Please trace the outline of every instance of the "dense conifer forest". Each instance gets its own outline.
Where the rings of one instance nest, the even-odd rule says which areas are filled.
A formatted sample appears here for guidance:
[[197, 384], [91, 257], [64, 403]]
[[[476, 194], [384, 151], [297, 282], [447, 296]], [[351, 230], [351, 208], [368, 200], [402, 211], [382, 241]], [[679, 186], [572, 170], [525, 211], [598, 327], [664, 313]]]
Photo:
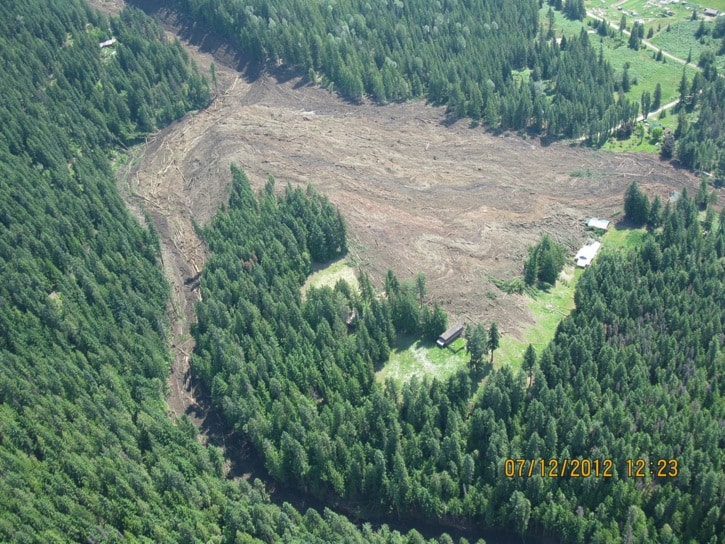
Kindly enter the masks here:
[[[663, 148], [662, 154], [664, 158], [674, 157], [684, 166], [712, 177], [714, 184], [720, 187], [725, 186], [725, 78], [718, 74], [715, 68], [708, 65], [707, 69], [698, 74], [689, 82], [685, 79], [681, 82], [681, 96], [678, 108], [678, 124], [668, 149]], [[691, 117], [694, 111], [696, 118]]]
[[[300, 513], [288, 505], [272, 506], [263, 485], [225, 479], [221, 449], [199, 445], [195, 427], [187, 420], [169, 421], [164, 398], [170, 355], [166, 347], [167, 325], [164, 311], [169, 291], [158, 265], [159, 247], [154, 230], [141, 227], [129, 214], [114, 185], [108, 155], [115, 145], [136, 140], [148, 131], [208, 103], [207, 85], [177, 43], [167, 43], [159, 26], [138, 11], [124, 11], [119, 18], [103, 18], [79, 1], [52, 2], [20, 0], [0, 4], [0, 371], [0, 541], [23, 543], [48, 542], [402, 542], [404, 537], [390, 531], [360, 530], [332, 511]], [[103, 49], [98, 44], [113, 37], [118, 43]]]
[[[694, 201], [685, 194], [676, 206], [658, 210], [660, 229], [647, 235], [641, 247], [628, 254], [604, 253], [581, 280], [576, 294], [577, 310], [561, 323], [554, 340], [538, 359], [531, 349], [523, 372], [514, 373], [507, 366], [492, 372], [478, 392], [479, 366], [445, 381], [413, 379], [405, 384], [375, 382], [374, 370], [385, 358], [395, 332], [423, 333], [430, 310], [418, 310], [414, 287], [388, 274], [382, 298], [363, 275], [359, 288], [340, 282], [333, 288], [311, 289], [303, 299], [299, 291], [314, 255], [335, 256], [345, 248], [341, 221], [321, 196], [289, 188], [275, 198], [272, 180], [256, 198], [242, 172], [233, 168], [234, 187], [229, 207], [203, 233], [214, 256], [208, 263], [202, 284], [205, 301], [198, 306], [196, 373], [204, 379], [227, 423], [249, 435], [276, 480], [323, 498], [336, 497], [406, 519], [436, 519], [508, 527], [520, 532], [544, 532], [572, 542], [716, 542], [723, 531], [723, 407], [718, 384], [725, 364], [722, 348], [725, 313], [725, 214], [708, 213], [702, 226]], [[505, 476], [506, 458], [612, 460], [610, 475], [578, 477]], [[675, 460], [665, 475], [628, 473], [626, 459]], [[354, 310], [359, 319], [353, 331], [344, 320]]]
[[[196, 20], [205, 22], [217, 34], [234, 41], [257, 62], [290, 66], [309, 74], [312, 80], [330, 84], [341, 94], [356, 102], [365, 95], [380, 103], [419, 97], [436, 104], [446, 104], [451, 117], [469, 117], [493, 129], [532, 130], [543, 135], [574, 137], [604, 134], [636, 118], [638, 105], [616, 97], [612, 67], [595, 53], [586, 31], [557, 42], [538, 19], [540, 4], [537, 0], [414, 1], [384, 0], [348, 0], [309, 2], [305, 0], [254, 0], [243, 3], [226, 0], [174, 0], [173, 5]], [[580, 2], [567, 2], [566, 13], [578, 19]]]

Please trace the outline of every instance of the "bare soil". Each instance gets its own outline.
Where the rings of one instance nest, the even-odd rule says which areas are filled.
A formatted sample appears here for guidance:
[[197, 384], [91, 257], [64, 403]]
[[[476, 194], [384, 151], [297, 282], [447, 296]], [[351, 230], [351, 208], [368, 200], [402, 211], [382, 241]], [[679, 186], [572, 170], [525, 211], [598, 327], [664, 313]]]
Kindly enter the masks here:
[[[163, 132], [146, 148], [133, 190], [167, 210], [180, 244], [189, 249], [199, 246], [189, 221], [207, 222], [227, 196], [230, 163], [240, 165], [257, 188], [272, 174], [278, 186], [312, 184], [341, 209], [348, 223], [351, 259], [380, 285], [389, 267], [403, 280], [421, 271], [427, 276], [429, 297], [440, 302], [453, 317], [471, 321], [497, 321], [505, 333], [514, 334], [531, 320], [523, 298], [501, 294], [493, 301], [484, 295], [496, 289], [488, 276], [507, 279], [520, 274], [527, 249], [545, 233], [575, 249], [586, 237], [582, 223], [587, 216], [614, 217], [621, 211], [624, 189], [634, 179], [650, 194], [666, 198], [670, 191], [695, 184], [691, 177], [650, 156], [633, 154], [619, 155], [557, 143], [546, 146], [535, 140], [512, 135], [492, 135], [461, 121], [448, 125], [444, 110], [418, 102], [380, 106], [369, 104], [352, 105], [298, 77], [282, 81], [266, 72], [251, 82], [217, 62], [217, 72], [225, 91], [209, 110], [188, 117]], [[200, 266], [204, 256], [193, 254], [193, 262]], [[583, 178], [570, 175], [575, 172], [587, 172]]]
[[188, 116], [148, 140], [126, 174], [124, 190], [132, 205], [146, 208], [160, 233], [165, 270], [174, 287], [174, 344], [176, 359], [170, 380], [170, 406], [176, 414], [188, 412], [196, 404], [189, 380], [188, 357], [194, 345], [187, 329], [194, 319], [193, 304], [201, 296], [191, 280], [201, 271], [207, 254], [191, 223], [206, 224], [226, 199], [230, 182], [229, 166], [232, 162], [243, 168], [256, 188], [272, 174], [278, 186], [312, 184], [342, 210], [347, 221], [351, 260], [380, 286], [389, 267], [403, 280], [422, 272], [427, 276], [429, 299], [440, 302], [454, 320], [497, 322], [502, 333], [517, 335], [532, 319], [523, 296], [500, 294], [489, 277], [508, 279], [520, 274], [527, 251], [545, 232], [574, 249], [586, 239], [583, 222], [589, 216], [616, 218], [621, 211], [624, 190], [635, 179], [647, 194], [666, 198], [670, 191], [695, 186], [694, 177], [649, 155], [613, 153], [588, 149], [564, 142], [550, 144], [509, 134], [493, 135], [462, 121], [449, 123], [442, 108], [428, 106], [422, 101], [382, 106], [349, 103], [299, 77], [282, 72], [251, 74], [231, 48], [158, 6], [149, 9], [162, 19], [168, 30], [197, 44], [184, 43], [188, 52], [207, 75], [212, 61], [216, 67], [218, 97], [207, 110]]

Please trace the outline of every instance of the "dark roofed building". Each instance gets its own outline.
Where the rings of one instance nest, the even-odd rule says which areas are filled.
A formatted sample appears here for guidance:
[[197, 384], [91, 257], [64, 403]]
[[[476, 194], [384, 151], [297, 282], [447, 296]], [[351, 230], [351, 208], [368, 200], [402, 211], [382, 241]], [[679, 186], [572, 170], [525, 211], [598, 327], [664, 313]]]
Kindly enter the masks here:
[[436, 343], [440, 348], [445, 347], [455, 340], [460, 337], [464, 329], [464, 324], [458, 323], [445, 331], [438, 339]]

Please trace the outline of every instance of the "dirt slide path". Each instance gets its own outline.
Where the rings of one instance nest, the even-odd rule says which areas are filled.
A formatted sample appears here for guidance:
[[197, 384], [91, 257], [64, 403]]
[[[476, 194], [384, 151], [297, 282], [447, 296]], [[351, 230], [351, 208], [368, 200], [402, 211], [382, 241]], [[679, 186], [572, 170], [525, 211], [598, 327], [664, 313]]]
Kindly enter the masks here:
[[635, 179], [648, 194], [666, 197], [670, 191], [695, 184], [694, 179], [651, 156], [588, 150], [564, 142], [550, 145], [512, 135], [491, 135], [462, 121], [447, 124], [444, 110], [419, 102], [378, 106], [367, 103], [354, 106], [294, 76], [264, 74], [248, 80], [237, 69], [239, 62], [227, 47], [187, 26], [164, 8], [154, 11], [175, 34], [194, 37], [204, 50], [185, 42], [185, 48], [205, 72], [215, 62], [219, 97], [208, 110], [190, 115], [150, 138], [126, 171], [122, 190], [132, 208], [147, 210], [160, 234], [165, 271], [174, 288], [172, 315], [175, 359], [170, 379], [169, 407], [177, 414], [188, 413], [201, 424], [202, 418], [189, 379], [188, 359], [193, 347], [188, 326], [194, 321], [193, 306], [200, 296], [194, 281], [208, 254], [193, 230], [193, 221], [204, 225], [228, 196], [230, 162], [244, 168], [254, 186], [259, 188], [271, 173], [277, 180], [277, 187], [312, 184], [342, 210], [348, 224], [351, 259], [380, 285], [389, 267], [404, 280], [420, 272], [426, 273], [430, 298], [441, 303], [454, 319], [489, 322], [496, 319], [502, 333], [518, 335], [532, 320], [525, 297], [500, 293], [489, 277], [508, 279], [520, 274], [528, 248], [547, 232], [573, 249], [586, 238], [582, 221], [589, 216], [613, 217], [621, 211], [624, 189]]
[[177, 417], [186, 414], [200, 427], [202, 441], [206, 440], [205, 404], [198, 400], [191, 376], [189, 362], [195, 344], [189, 326], [196, 321], [194, 305], [201, 298], [199, 278], [208, 254], [205, 246], [195, 232], [194, 221], [204, 225], [227, 198], [227, 172], [216, 171], [220, 184], [202, 184], [197, 177], [185, 174], [180, 167], [192, 147], [216, 124], [220, 123], [225, 113], [224, 104], [228, 97], [238, 91], [237, 86], [245, 93], [247, 87], [237, 75], [223, 69], [217, 71], [220, 87], [224, 89], [208, 109], [189, 116], [148, 139], [120, 176], [123, 181], [120, 189], [130, 208], [141, 218], [146, 211], [159, 233], [164, 272], [172, 287], [169, 315], [173, 334], [171, 346], [174, 356], [168, 383], [169, 390], [168, 405]]

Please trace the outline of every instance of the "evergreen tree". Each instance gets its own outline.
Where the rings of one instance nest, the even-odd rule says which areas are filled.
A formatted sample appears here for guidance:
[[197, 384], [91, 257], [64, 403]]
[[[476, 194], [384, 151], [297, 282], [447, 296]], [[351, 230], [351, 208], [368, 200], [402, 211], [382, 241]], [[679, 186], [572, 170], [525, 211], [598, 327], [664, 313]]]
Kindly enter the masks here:
[[532, 345], [529, 344], [525, 352], [524, 357], [522, 363], [522, 367], [523, 371], [527, 373], [528, 379], [528, 383], [530, 384], [535, 366], [536, 366], [536, 353]]
[[524, 280], [526, 284], [531, 286], [535, 284], [539, 276], [539, 269], [538, 258], [539, 252], [532, 248], [529, 252], [529, 257], [526, 262], [524, 268]]
[[675, 150], [675, 140], [674, 136], [670, 133], [666, 133], [663, 140], [660, 153], [660, 157], [665, 160], [668, 160], [672, 158]]
[[470, 364], [475, 368], [480, 367], [484, 357], [488, 352], [489, 339], [485, 329], [482, 324], [478, 323], [468, 332], [467, 330], [467, 349], [470, 355]]
[[651, 110], [652, 99], [649, 91], [643, 91], [641, 97], [641, 103], [642, 109], [641, 109], [644, 119], [647, 119], [648, 114]]
[[624, 204], [625, 217], [635, 225], [640, 226], [647, 222], [649, 215], [649, 201], [646, 195], [641, 192], [636, 182], [632, 181], [625, 193]]
[[500, 337], [497, 324], [495, 321], [491, 323], [488, 333], [488, 349], [491, 355], [491, 364], [493, 364], [493, 358], [495, 350], [499, 348]]
[[653, 95], [652, 100], [651, 110], [654, 111], [658, 110], [661, 107], [662, 93], [661, 83], [657, 82]]

